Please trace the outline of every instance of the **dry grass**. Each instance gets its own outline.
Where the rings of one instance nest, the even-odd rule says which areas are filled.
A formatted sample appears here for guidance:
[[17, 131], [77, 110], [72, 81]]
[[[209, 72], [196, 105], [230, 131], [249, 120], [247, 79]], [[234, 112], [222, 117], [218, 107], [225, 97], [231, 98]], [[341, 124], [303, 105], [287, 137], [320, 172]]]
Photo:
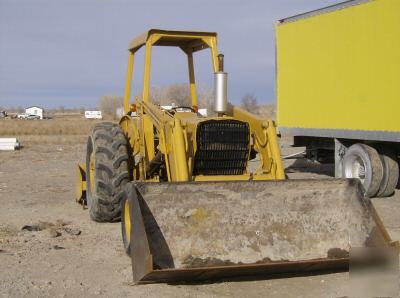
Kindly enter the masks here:
[[49, 145], [47, 144], [54, 145], [85, 145], [88, 139], [88, 135], [22, 135], [17, 137], [23, 148], [37, 147], [35, 145]]
[[46, 144], [50, 143], [55, 144], [72, 144], [85, 143], [92, 127], [97, 123], [102, 122], [98, 120], [88, 120], [81, 117], [67, 117], [64, 115], [60, 116], [50, 120], [28, 120], [14, 119], [0, 120], [0, 137], [16, 137], [21, 141], [23, 146], [27, 143], [39, 143]]
[[87, 135], [90, 131], [91, 127], [99, 121], [94, 121], [82, 119], [66, 119], [58, 118], [50, 120], [22, 120], [18, 119], [0, 120], [0, 136], [12, 135], [16, 136], [25, 135]]

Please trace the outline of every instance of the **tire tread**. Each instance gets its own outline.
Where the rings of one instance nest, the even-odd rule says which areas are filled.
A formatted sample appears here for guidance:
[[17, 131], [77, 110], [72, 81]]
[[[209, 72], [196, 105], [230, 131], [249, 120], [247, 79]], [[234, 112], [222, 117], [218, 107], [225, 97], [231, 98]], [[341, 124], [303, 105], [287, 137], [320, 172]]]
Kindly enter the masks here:
[[128, 142], [122, 130], [117, 124], [104, 122], [96, 125], [93, 129], [90, 137], [89, 137], [95, 157], [95, 186], [91, 194], [87, 193], [91, 200], [90, 209], [90, 215], [93, 220], [99, 222], [112, 222], [119, 221], [121, 217], [121, 208], [120, 203], [124, 187], [130, 180], [129, 167]]

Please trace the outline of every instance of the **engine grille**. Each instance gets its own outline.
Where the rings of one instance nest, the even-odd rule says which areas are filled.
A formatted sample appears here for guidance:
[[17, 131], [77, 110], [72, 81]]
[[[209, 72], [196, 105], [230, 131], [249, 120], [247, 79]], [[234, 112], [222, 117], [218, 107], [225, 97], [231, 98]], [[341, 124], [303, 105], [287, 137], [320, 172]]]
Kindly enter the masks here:
[[239, 175], [245, 173], [249, 152], [249, 148], [250, 136], [248, 123], [235, 120], [208, 120], [199, 124], [197, 128], [197, 150], [195, 155], [193, 175]]

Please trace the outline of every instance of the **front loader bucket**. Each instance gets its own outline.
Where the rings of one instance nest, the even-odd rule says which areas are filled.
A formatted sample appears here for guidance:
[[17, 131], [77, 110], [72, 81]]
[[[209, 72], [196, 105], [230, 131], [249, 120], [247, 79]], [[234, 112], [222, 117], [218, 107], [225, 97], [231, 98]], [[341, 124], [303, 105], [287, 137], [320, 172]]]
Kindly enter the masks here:
[[331, 180], [245, 181], [169, 183], [132, 183], [128, 185], [127, 192], [131, 225], [131, 238], [130, 254], [132, 261], [134, 281], [138, 283], [194, 280], [260, 274], [264, 275], [333, 269], [348, 269], [350, 247], [365, 247], [374, 241], [376, 226], [370, 212], [368, 202], [362, 200], [359, 181], [353, 180]]

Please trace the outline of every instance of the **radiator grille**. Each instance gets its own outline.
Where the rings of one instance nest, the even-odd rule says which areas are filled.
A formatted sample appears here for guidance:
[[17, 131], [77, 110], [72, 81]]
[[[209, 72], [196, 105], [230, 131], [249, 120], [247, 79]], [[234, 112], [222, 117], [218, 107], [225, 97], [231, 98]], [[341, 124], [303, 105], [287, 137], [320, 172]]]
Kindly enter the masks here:
[[235, 120], [208, 120], [199, 124], [197, 130], [197, 150], [195, 155], [193, 175], [239, 175], [244, 173], [246, 169], [249, 151], [249, 146], [250, 136], [248, 123]]

